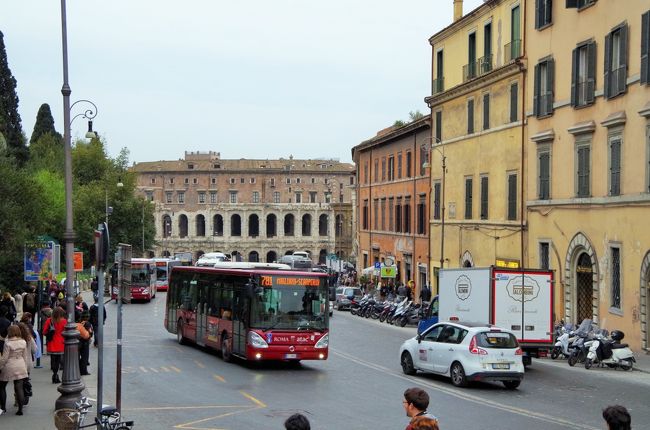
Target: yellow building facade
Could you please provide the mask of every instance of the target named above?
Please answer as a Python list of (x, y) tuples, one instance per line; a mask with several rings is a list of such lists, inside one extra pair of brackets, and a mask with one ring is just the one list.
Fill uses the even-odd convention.
[(455, 1), (455, 22), (429, 38), (432, 49), (432, 95), (424, 99), (431, 109), (432, 133), (430, 156), (432, 199), (430, 218), (431, 263), (433, 267), (466, 267), (495, 265), (498, 261), (519, 265), (524, 260), (526, 211), (524, 206), (525, 174), (523, 153), (526, 143), (522, 94), (525, 87), (524, 34), (525, 1), (491, 0), (462, 17), (462, 2)]
[(555, 308), (556, 318), (575, 323), (589, 317), (608, 330), (619, 329), (626, 333), (625, 341), (635, 350), (648, 349), (650, 342), (649, 316), (650, 312), (650, 232), (646, 227), (650, 214), (650, 97), (648, 57), (650, 42), (650, 0), (618, 2), (613, 0), (579, 0), (556, 2), (538, 0), (530, 2), (526, 15), (528, 74), (526, 86), (527, 145), (526, 154), (526, 193), (528, 266), (554, 269), (557, 276)]

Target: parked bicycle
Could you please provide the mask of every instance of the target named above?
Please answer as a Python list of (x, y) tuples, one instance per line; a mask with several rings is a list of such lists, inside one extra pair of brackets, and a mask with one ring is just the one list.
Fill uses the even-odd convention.
[(132, 430), (134, 425), (134, 421), (122, 421), (121, 416), (116, 407), (112, 406), (103, 406), (100, 413), (101, 418), (95, 417), (94, 422), (89, 424), (84, 424), (86, 417), (92, 406), (92, 405), (87, 397), (82, 397), (79, 402), (75, 403), (76, 410), (69, 409), (56, 412), (65, 414), (68, 422), (76, 423), (75, 429), (94, 428), (105, 430)]

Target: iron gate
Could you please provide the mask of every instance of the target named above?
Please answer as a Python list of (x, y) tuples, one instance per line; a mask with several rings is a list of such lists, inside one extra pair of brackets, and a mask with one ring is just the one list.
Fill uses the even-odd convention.
[(576, 269), (576, 320), (575, 322), (579, 324), (583, 319), (593, 319), (593, 272), (591, 259), (588, 254), (584, 253), (580, 255)]

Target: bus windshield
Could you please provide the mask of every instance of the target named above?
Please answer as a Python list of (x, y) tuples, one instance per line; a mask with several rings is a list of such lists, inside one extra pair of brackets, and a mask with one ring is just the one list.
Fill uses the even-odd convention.
[(250, 327), (266, 330), (274, 329), (307, 330), (324, 330), (328, 327), (327, 322), (327, 317), (329, 310), (329, 304), (326, 288), (314, 287), (288, 287), (265, 288), (263, 292), (253, 298), (251, 305), (251, 315)]
[(149, 286), (150, 281), (149, 264), (132, 263), (131, 268), (131, 282), (133, 286), (140, 285)]
[(157, 263), (156, 270), (156, 277), (157, 281), (167, 281), (167, 277), (168, 273), (167, 263), (162, 263), (163, 265), (159, 263)]

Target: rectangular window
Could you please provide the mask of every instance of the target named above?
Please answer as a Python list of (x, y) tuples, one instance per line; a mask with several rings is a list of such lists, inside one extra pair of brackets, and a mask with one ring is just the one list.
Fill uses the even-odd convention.
[(577, 182), (577, 186), (576, 193), (577, 197), (590, 197), (590, 145), (579, 145), (576, 150), (577, 164), (577, 170), (576, 174)]
[(252, 177), (250, 179), (250, 184), (255, 184), (256, 182), (256, 178)]
[(199, 192), (198, 195), (198, 203), (200, 204), (204, 204), (206, 201), (206, 193), (204, 192)]
[(380, 203), (381, 207), (381, 221), (380, 228), (383, 232), (384, 231), (386, 230), (386, 226), (385, 221), (386, 221), (385, 217), (386, 213), (386, 199), (382, 198)]
[(538, 200), (548, 200), (550, 197), (550, 150), (538, 151)]
[(198, 180), (197, 178), (193, 178), (192, 181), (193, 184), (198, 184)]
[(273, 202), (277, 204), (280, 203), (281, 199), (281, 193), (279, 191), (275, 191), (274, 193), (273, 191)]
[(253, 191), (252, 196), (252, 203), (259, 203), (259, 192), (257, 191)]
[(591, 5), (591, 4), (595, 3), (596, 0), (566, 0), (566, 8), (576, 8), (579, 10)]
[(189, 178), (184, 178), (184, 184), (188, 185), (189, 183)]
[(301, 183), (301, 179), (299, 176), (298, 178), (296, 178), (295, 182), (297, 183), (295, 184), (299, 184)]
[(492, 70), (492, 27), (491, 22), (484, 25), (484, 44), (483, 57), (479, 61), (479, 74), (484, 74)]
[(166, 195), (166, 203), (167, 203), (171, 204), (172, 202), (172, 192), (167, 192), (165, 193)]
[(520, 16), (520, 9), (519, 5), (511, 9), (511, 14), (510, 43), (506, 45), (505, 53), (505, 57), (506, 63), (516, 59), (520, 57), (522, 53), (521, 27)]
[(404, 217), (404, 225), (403, 232), (406, 233), (410, 233), (411, 231), (411, 199), (410, 197), (406, 197), (403, 209), (404, 214), (403, 219)]
[(411, 168), (412, 162), (412, 152), (408, 151), (407, 153), (406, 151), (406, 177), (408, 178), (412, 177), (412, 166)]
[(394, 156), (390, 155), (388, 159), (388, 180), (391, 181), (395, 180), (395, 161)]
[(296, 192), (295, 195), (295, 203), (301, 203), (302, 201), (302, 193), (298, 192)]
[(213, 191), (211, 191), (210, 194), (210, 203), (212, 204), (216, 204), (217, 202), (217, 192)]
[(152, 177), (150, 181), (151, 184), (155, 184), (156, 182), (156, 178), (154, 177)]
[(240, 179), (240, 183), (243, 184), (245, 184), (245, 178), (241, 177)]
[(388, 231), (394, 231), (394, 211), (393, 213), (394, 205), (394, 198), (389, 198), (388, 201), (388, 214), (389, 218)]
[(400, 179), (402, 178), (402, 154), (400, 151), (397, 156), (397, 178)]
[(467, 101), (467, 133), (470, 134), (474, 133), (474, 101), (475, 100), (471, 99)]
[(642, 15), (641, 42), (641, 56), (640, 79), (641, 84), (650, 84), (650, 10)]
[(550, 244), (547, 242), (539, 242), (539, 268), (543, 270), (550, 270)]
[(236, 182), (235, 178), (230, 178), (229, 181), (230, 184), (235, 184)]
[(216, 178), (211, 178), (211, 184), (214, 184), (212, 185), (216, 184), (217, 180)]
[(481, 192), (480, 215), (480, 220), (487, 220), (489, 216), (489, 183), (488, 176), (481, 176), (481, 187), (480, 194)]
[(429, 145), (429, 143), (425, 144), (420, 146), (419, 157), (420, 161), (419, 166), (419, 171), (421, 176), (425, 175), (426, 169), (424, 162), (429, 162), (428, 157), (428, 150), (427, 145)]
[(426, 215), (426, 196), (422, 194), (419, 198), (417, 209), (417, 234), (421, 235), (426, 234), (426, 226), (427, 222)]
[(174, 184), (174, 178), (172, 177), (170, 178), (169, 179), (169, 184)]
[(552, 23), (552, 0), (536, 0), (535, 28), (539, 29), (548, 25)]
[(395, 232), (402, 232), (403, 221), (402, 218), (402, 199), (398, 197), (396, 202), (395, 209)]
[(619, 309), (621, 308), (621, 271), (620, 248), (616, 247), (611, 248), (611, 307)]
[(437, 111), (435, 114), (435, 138), (437, 143), (440, 143), (442, 140), (442, 111)]
[(324, 202), (329, 204), (330, 203), (332, 202), (332, 196), (331, 192), (325, 192), (324, 195)]
[(577, 107), (589, 105), (594, 103), (595, 95), (596, 52), (596, 42), (589, 42), (578, 46), (572, 53), (572, 73), (571, 102), (572, 106)]
[(550, 115), (553, 113), (553, 99), (554, 77), (554, 59), (548, 59), (539, 63), (535, 66), (534, 79), (534, 90), (533, 105), (534, 115), (538, 117), (542, 117)]
[(436, 182), (433, 187), (434, 199), (434, 209), (433, 218), (437, 220), (441, 219), (441, 184), (440, 182)]
[(606, 35), (605, 40), (604, 92), (605, 99), (615, 97), (626, 92), (627, 69), (628, 29), (628, 24), (622, 24)]
[(472, 219), (472, 209), (473, 179), (470, 177), (465, 178), (465, 211), (464, 215), (465, 219)]
[(609, 140), (609, 165), (610, 169), (609, 175), (610, 195), (613, 196), (621, 195), (621, 139), (619, 135)]
[(291, 180), (290, 178), (286, 178), (285, 180), (286, 184), (291, 184)]
[(381, 164), (381, 180), (384, 181), (386, 180), (386, 157), (382, 157)]
[(184, 200), (185, 194), (185, 193), (181, 191), (179, 191), (177, 195), (177, 201), (179, 204), (183, 204), (185, 199)]
[(379, 225), (379, 199), (373, 199), (373, 226), (372, 226), (374, 230), (377, 230)]
[(275, 182), (275, 178), (270, 178), (270, 185), (271, 187), (275, 187), (276, 183)]
[(363, 201), (362, 220), (362, 227), (364, 230), (368, 230), (368, 212), (369, 208), (368, 205), (369, 203), (367, 199)]
[(374, 180), (375, 182), (379, 182), (379, 160), (377, 159), (375, 159), (374, 164)]
[(489, 93), (483, 95), (483, 130), (488, 130), (490, 127), (490, 97)]
[(364, 165), (364, 183), (368, 184), (368, 162), (365, 162)]
[(511, 84), (510, 89), (510, 122), (516, 122), (518, 117), (518, 83), (514, 82), (516, 83)]
[(237, 203), (237, 191), (230, 191), (229, 193), (230, 199), (230, 203), (232, 204)]
[(464, 68), (463, 77), (465, 81), (475, 78), (477, 76), (476, 63), (476, 34), (477, 33), (473, 32), (468, 35), (468, 64)]
[(309, 191), (310, 201), (308, 202), (312, 203), (316, 203), (317, 193), (318, 192), (311, 191), (310, 193)]
[(146, 191), (146, 200), (149, 201), (153, 201), (153, 191)]
[(517, 220), (517, 174), (508, 174), (508, 195), (507, 220)]

